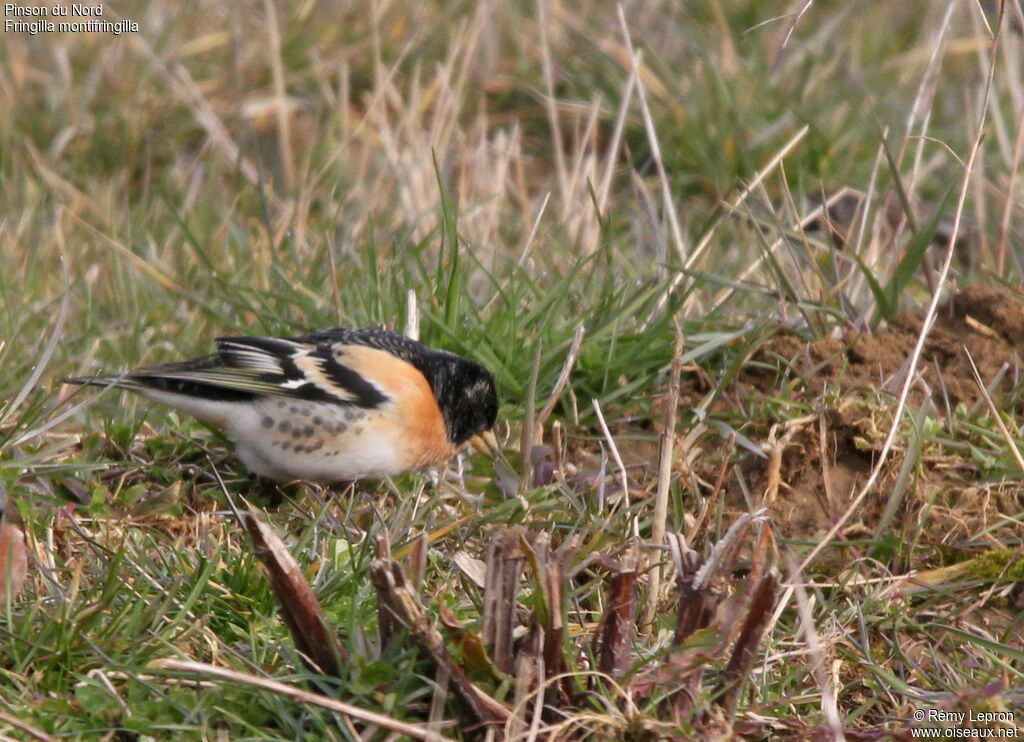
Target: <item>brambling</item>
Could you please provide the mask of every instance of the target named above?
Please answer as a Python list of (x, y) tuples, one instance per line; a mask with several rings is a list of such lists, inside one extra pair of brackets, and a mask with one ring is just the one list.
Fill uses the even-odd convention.
[(479, 451), (493, 454), (498, 449), (493, 429), (498, 405), (493, 377), (482, 365), (446, 351), (430, 348), (405, 336), (379, 329), (336, 328), (300, 337), (229, 337), (217, 339), (217, 352), (193, 360), (137, 369), (118, 375), (66, 378), (64, 383), (122, 388), (189, 413), (201, 421), (224, 430), (234, 441), (241, 461), (254, 473), (279, 481), (305, 480), (323, 483), (393, 475), (437, 465), (453, 457), (468, 441)]

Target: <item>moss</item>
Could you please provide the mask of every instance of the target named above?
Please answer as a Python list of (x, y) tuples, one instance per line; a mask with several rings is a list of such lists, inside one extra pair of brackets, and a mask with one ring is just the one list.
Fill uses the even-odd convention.
[(965, 572), (965, 576), (990, 581), (998, 579), (1010, 581), (1024, 581), (1024, 551), (1017, 549), (1002, 548), (986, 552), (964, 563), (964, 567), (969, 566), (969, 570)]
[(979, 580), (989, 582), (995, 581), (1008, 582), (1024, 581), (1024, 551), (1006, 548), (1002, 548), (989, 551), (962, 562), (945, 567), (920, 573), (917, 578), (922, 581), (932, 583), (946, 583)]

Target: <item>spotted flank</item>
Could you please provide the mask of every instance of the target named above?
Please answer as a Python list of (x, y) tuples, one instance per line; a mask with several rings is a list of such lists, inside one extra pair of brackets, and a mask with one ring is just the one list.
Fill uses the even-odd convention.
[(67, 378), (64, 383), (122, 388), (184, 411), (225, 431), (235, 442), (240, 459), (255, 473), (282, 481), (301, 479), (326, 482), (392, 475), (440, 464), (454, 455), (469, 440), (482, 437), (488, 450), (494, 448), (492, 429), (498, 409), (493, 377), (478, 363), (384, 330), (336, 328), (296, 338), (232, 337), (217, 339), (217, 353), (187, 361), (137, 369), (120, 375)]

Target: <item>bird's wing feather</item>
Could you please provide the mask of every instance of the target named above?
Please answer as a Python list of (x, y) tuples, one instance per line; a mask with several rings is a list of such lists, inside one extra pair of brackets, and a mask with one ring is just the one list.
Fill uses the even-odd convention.
[(366, 408), (376, 408), (390, 400), (376, 383), (342, 361), (345, 346), (337, 342), (308, 342), (306, 338), (294, 339), (246, 337), (218, 338), (218, 348), (226, 373), (242, 372), (255, 375), (261, 384), (270, 384), (276, 388), (271, 393), (308, 400), (348, 404)]
[(346, 344), (325, 337), (310, 336), (306, 338), (227, 337), (217, 339), (218, 352), (192, 360), (137, 369), (122, 376), (103, 376), (66, 379), (69, 383), (116, 386), (142, 392), (149, 389), (219, 400), (243, 400), (256, 395), (274, 395), (303, 400), (375, 408), (391, 401), (391, 396), (372, 378), (372, 369), (355, 370), (344, 362)]

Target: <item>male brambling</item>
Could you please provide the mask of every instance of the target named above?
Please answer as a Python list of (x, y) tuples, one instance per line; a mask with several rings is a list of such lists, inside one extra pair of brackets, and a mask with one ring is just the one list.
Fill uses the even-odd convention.
[(217, 339), (217, 352), (189, 361), (142, 368), (119, 375), (66, 378), (64, 383), (119, 387), (182, 410), (226, 432), (235, 441), (239, 457), (251, 471), (277, 481), (303, 480), (325, 482), (395, 475), (445, 462), (467, 442), (483, 453), (498, 450), (493, 431), (498, 405), (493, 377), (482, 365), (446, 351), (433, 349), (404, 336), (380, 329), (336, 328), (295, 338), (261, 337), (230, 337)]

